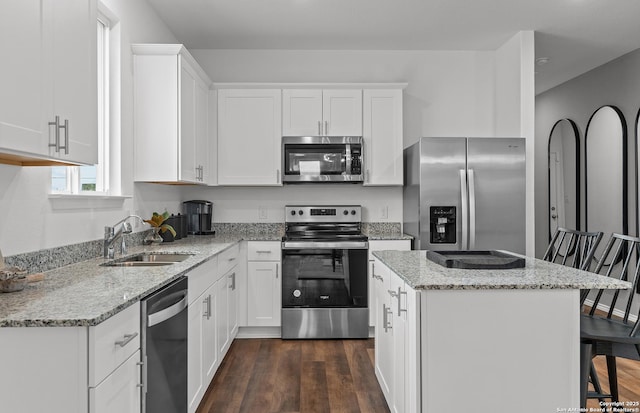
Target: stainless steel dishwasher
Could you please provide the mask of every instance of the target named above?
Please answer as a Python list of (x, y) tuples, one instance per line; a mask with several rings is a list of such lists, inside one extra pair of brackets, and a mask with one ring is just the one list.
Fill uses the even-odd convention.
[(187, 293), (188, 283), (186, 277), (182, 277), (156, 292), (150, 295), (141, 301), (142, 351), (142, 376), (143, 380), (142, 395), (142, 413), (187, 413), (187, 310), (188, 298)]

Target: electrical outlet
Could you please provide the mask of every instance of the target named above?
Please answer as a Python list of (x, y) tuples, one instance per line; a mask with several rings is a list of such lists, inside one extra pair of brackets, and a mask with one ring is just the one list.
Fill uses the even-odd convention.
[(258, 206), (258, 218), (264, 220), (266, 220), (268, 217), (267, 208), (263, 206)]
[(380, 219), (388, 219), (388, 206), (382, 206), (380, 210)]

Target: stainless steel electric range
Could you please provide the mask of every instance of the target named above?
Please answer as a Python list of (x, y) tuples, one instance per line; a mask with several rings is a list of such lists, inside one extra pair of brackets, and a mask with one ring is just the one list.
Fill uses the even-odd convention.
[(368, 239), (361, 231), (362, 207), (353, 205), (333, 206), (285, 206), (285, 233), (282, 244), (282, 339), (329, 338), (367, 338), (369, 333), (368, 283)]

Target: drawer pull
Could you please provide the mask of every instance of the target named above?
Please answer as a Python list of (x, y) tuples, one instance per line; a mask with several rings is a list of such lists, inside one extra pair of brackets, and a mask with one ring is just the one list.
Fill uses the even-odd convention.
[(273, 252), (270, 250), (256, 250), (256, 253), (263, 254), (269, 254)]
[(125, 334), (123, 339), (115, 342), (115, 345), (117, 345), (121, 347), (124, 347), (136, 337), (138, 336), (138, 333), (136, 331), (135, 333), (129, 334)]

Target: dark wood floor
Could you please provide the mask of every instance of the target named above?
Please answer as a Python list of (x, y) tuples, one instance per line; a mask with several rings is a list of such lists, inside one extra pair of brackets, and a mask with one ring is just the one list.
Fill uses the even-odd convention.
[(373, 364), (374, 356), (373, 340), (291, 340), (269, 339), (237, 339), (233, 343), (196, 413), (231, 412), (271, 413), (282, 412), (325, 413), (329, 412), (350, 413), (372, 413), (389, 411), (375, 376)]
[[(332, 412), (361, 413), (389, 412), (386, 402), (375, 377), (373, 364), (374, 356), (373, 340), (291, 340), (269, 339), (236, 339), (233, 343), (196, 413), (230, 413), (237, 412), (266, 413), (284, 412), (323, 413)], [(624, 401), (640, 401), (640, 362), (618, 358), (617, 362), (620, 399)], [(604, 392), (608, 390), (608, 379), (604, 357), (598, 356), (594, 360)], [(586, 407), (599, 407), (599, 401), (590, 399)]]

